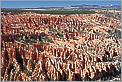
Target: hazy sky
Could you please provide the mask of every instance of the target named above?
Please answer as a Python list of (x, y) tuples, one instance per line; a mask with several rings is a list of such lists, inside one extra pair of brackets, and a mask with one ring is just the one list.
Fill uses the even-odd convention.
[(57, 1), (43, 1), (45, 0), (39, 1), (40, 0), (36, 1), (37, 0), (29, 1), (21, 1), (17, 0), (19, 1), (15, 0), (17, 1), (2, 1), (1, 4), (2, 8), (30, 8), (45, 7), (60, 7), (69, 6), (73, 5), (71, 6), (80, 5), (120, 5), (120, 3), (121, 5), (120, 0), (111, 0), (113, 1), (109, 0), (90, 0), (92, 1), (88, 0), (79, 0), (73, 1), (75, 0), (69, 1), (71, 0), (65, 1), (66, 0), (62, 1), (61, 0)]

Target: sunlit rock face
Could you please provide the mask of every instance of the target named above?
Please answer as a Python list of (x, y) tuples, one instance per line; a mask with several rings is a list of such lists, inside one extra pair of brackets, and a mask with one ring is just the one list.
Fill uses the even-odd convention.
[(4, 81), (73, 81), (97, 81), (102, 80), (100, 81), (113, 80), (120, 80), (121, 70), (121, 49), (120, 45), (121, 35), (121, 30), (120, 28), (121, 24), (120, 20), (116, 17), (107, 16), (106, 14), (100, 12), (95, 14), (81, 14), (63, 15), (41, 14), (32, 13), (20, 14), (11, 15), (11, 14), (6, 15), (2, 15), (1, 26), (2, 26), (1, 31), (1, 66), (2, 64), (1, 71), (1, 80)]

